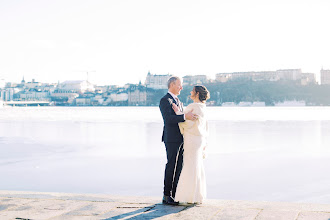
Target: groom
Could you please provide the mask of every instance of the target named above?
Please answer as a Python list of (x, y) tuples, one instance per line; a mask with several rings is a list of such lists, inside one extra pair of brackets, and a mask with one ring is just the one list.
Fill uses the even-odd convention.
[(182, 111), (182, 104), (177, 97), (182, 89), (182, 83), (179, 77), (173, 76), (168, 81), (168, 92), (160, 101), (159, 107), (163, 118), (164, 123), (162, 139), (165, 145), (166, 149), (167, 159), (167, 163), (165, 168), (164, 187), (163, 204), (172, 205), (178, 205), (178, 202), (175, 202), (174, 199), (179, 178), (182, 169), (183, 155), (183, 137), (180, 132), (178, 124), (179, 122), (183, 122), (186, 120), (196, 120), (196, 115), (191, 112), (189, 112), (183, 115), (177, 115), (172, 108), (171, 102), (175, 103)]

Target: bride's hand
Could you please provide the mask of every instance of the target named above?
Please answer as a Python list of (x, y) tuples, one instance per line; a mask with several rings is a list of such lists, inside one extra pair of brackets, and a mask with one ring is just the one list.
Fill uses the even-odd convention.
[(172, 103), (172, 107), (175, 112), (178, 112), (179, 110), (178, 106), (174, 103)]

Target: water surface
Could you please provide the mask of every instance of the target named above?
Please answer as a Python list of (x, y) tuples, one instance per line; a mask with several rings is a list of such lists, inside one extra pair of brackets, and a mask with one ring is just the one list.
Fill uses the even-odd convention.
[[(162, 196), (163, 178), (166, 154), (163, 143), (161, 143), (162, 121), (158, 107), (15, 107), (0, 109), (0, 189), (7, 190), (45, 191), (83, 193), (102, 193), (126, 195)], [(330, 165), (330, 108), (326, 107), (208, 107), (210, 131), (208, 154), (205, 163), (207, 182), (208, 198), (223, 199), (306, 202), (330, 203), (330, 179), (328, 172)]]

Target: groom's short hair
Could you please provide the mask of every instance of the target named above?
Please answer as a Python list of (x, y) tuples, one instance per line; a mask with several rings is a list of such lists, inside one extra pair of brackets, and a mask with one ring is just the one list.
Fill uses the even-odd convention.
[(171, 83), (175, 83), (177, 81), (175, 80), (180, 80), (180, 78), (176, 76), (173, 76), (169, 78), (168, 83), (168, 88), (170, 88)]

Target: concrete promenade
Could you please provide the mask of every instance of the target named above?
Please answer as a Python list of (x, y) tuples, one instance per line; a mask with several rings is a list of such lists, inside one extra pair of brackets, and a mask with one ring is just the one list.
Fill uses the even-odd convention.
[(310, 204), (298, 203), (241, 201), (219, 200), (206, 200), (204, 204), (193, 206), (165, 206), (160, 203), (161, 198), (151, 197), (112, 196), (108, 195), (92, 194), (48, 193), (9, 191), (0, 191), (0, 220), (11, 219), (96, 219), (193, 219), (256, 220), (305, 220), (309, 219), (314, 220), (330, 220), (330, 204)]

